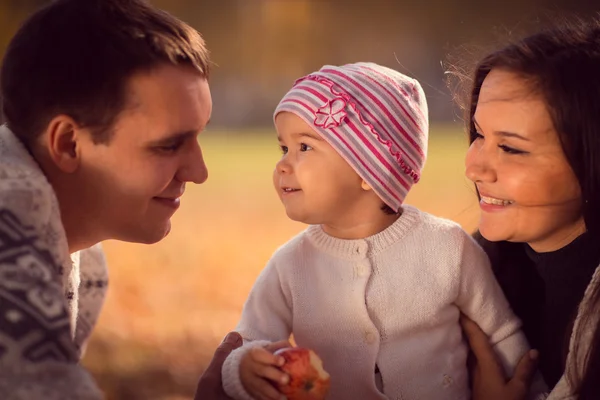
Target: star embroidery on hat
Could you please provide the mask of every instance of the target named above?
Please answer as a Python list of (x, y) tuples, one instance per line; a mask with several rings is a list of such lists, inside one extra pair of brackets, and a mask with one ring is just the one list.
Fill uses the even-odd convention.
[(340, 126), (344, 120), (347, 114), (345, 110), (347, 104), (346, 100), (339, 98), (334, 98), (326, 103), (316, 111), (315, 116), (314, 124), (317, 126), (327, 128)]

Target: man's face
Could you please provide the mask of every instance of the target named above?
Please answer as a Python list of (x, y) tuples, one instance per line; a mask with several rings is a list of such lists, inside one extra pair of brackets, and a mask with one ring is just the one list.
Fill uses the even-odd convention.
[(212, 101), (207, 80), (191, 67), (164, 65), (147, 72), (136, 74), (130, 79), (128, 89), (128, 104), (116, 121), (113, 134), (108, 144), (94, 144), (90, 137), (81, 141), (81, 164), (76, 174), (82, 193), (78, 194), (87, 211), (86, 221), (93, 222), (94, 226), (87, 225), (87, 229), (93, 229), (101, 237), (141, 243), (154, 243), (165, 237), (170, 232), (170, 219), (179, 206), (179, 198), (184, 192), (186, 182), (203, 183), (207, 178), (207, 170), (197, 138), (209, 121), (212, 109)]

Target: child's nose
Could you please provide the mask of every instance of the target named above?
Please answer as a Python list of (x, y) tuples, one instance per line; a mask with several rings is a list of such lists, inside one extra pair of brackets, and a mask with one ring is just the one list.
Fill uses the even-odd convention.
[(292, 169), (290, 163), (287, 161), (285, 155), (282, 159), (277, 162), (276, 167), (276, 171), (281, 174), (285, 173), (289, 173)]

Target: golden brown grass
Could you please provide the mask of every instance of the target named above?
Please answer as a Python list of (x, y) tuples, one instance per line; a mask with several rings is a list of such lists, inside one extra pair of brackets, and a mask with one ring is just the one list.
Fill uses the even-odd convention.
[[(87, 351), (84, 363), (93, 373), (109, 399), (183, 399), (192, 397), (197, 380), (224, 335), (235, 327), (245, 299), (257, 275), (275, 249), (305, 226), (288, 220), (271, 185), (271, 173), (279, 154), (273, 132), (209, 132), (200, 139), (209, 169), (209, 180), (202, 186), (189, 185), (179, 210), (172, 220), (172, 232), (164, 241), (151, 246), (109, 241), (104, 244), (110, 268), (110, 281), (108, 299)], [(429, 156), (422, 180), (409, 195), (407, 202), (434, 214), (455, 220), (469, 231), (476, 226), (478, 209), (472, 186), (463, 176), (466, 143), (458, 127), (433, 127)]]

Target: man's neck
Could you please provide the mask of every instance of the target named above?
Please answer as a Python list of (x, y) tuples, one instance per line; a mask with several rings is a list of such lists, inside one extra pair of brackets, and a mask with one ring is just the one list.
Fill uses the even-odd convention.
[(71, 254), (76, 252), (90, 247), (99, 242), (101, 240), (95, 240), (88, 236), (84, 234), (83, 230), (84, 226), (79, 225), (76, 220), (71, 222), (62, 216), (62, 220), (67, 240), (69, 252)]
[(81, 203), (80, 198), (74, 189), (72, 184), (68, 181), (69, 177), (64, 176), (56, 169), (48, 158), (44, 149), (40, 146), (29, 150), (33, 157), (48, 180), (54, 191), (59, 205), (61, 221), (65, 232), (70, 254), (92, 246), (100, 241), (88, 232), (90, 232), (89, 226), (93, 224), (92, 220)]

